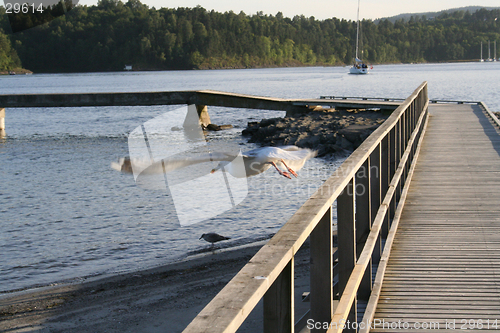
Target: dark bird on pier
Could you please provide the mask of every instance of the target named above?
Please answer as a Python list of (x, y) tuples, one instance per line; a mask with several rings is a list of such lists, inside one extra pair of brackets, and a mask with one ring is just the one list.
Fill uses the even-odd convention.
[(229, 240), (231, 238), (223, 236), (216, 233), (205, 233), (207, 234), (202, 234), (202, 236), (198, 239), (203, 239), (206, 241), (211, 243), (213, 247), (214, 243), (225, 240)]

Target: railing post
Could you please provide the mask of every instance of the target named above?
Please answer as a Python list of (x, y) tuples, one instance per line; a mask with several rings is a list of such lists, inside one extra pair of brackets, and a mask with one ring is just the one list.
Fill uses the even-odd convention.
[[(388, 135), (388, 146), (389, 154), (388, 152), (389, 171), (389, 175), (386, 186), (386, 190), (382, 194), (382, 201), (386, 194), (397, 167), (397, 130), (398, 126), (396, 123)], [(384, 220), (384, 224), (381, 233), (382, 233), (382, 237), (384, 240), (387, 236), (390, 228), (390, 221), (394, 215), (396, 209), (391, 205), (389, 208)]]
[(264, 317), (264, 333), (294, 333), (294, 259), (292, 258), (291, 260), (264, 295)]
[[(381, 150), (381, 165), (382, 171), (380, 175), (381, 176), (380, 191), (381, 195), (380, 202), (382, 202), (389, 188), (390, 180), (392, 178), (391, 173), (392, 160), (394, 157), (394, 151), (392, 142), (393, 138), (393, 134), (394, 128), (393, 128), (382, 141)], [(389, 214), (386, 214), (380, 235), (382, 239), (386, 238), (389, 231)]]
[[(382, 174), (381, 153), (384, 140), (380, 143), (379, 143), (370, 156), (370, 175), (371, 215), (371, 219), (370, 224), (373, 225), (374, 220), (381, 203), (381, 190)], [(379, 233), (378, 240), (373, 252), (372, 258), (372, 262), (378, 264), (382, 253), (381, 244), (381, 238)]]
[[(396, 151), (395, 170), (397, 170), (401, 160), (403, 150), (403, 145), (404, 139), (402, 131), (403, 131), (403, 116), (398, 121), (396, 127), (395, 125), (396, 131)], [(401, 180), (397, 185), (395, 194), (393, 200), (394, 206), (390, 216), (391, 220), (394, 216), (396, 206), (399, 201), (401, 193)], [(391, 180), (392, 182), (392, 177)]]
[[(338, 239), (338, 258), (339, 292), (341, 298), (352, 271), (355, 266), (356, 260), (356, 239), (355, 224), (354, 177), (344, 189), (337, 199), (337, 217)], [(356, 321), (356, 308), (357, 302), (353, 301), (353, 306), (347, 319), (351, 323)], [(344, 332), (348, 333), (354, 331), (345, 329)]]
[[(330, 207), (324, 215), (310, 235), (310, 309), (311, 317), (314, 321), (323, 323), (331, 321), (333, 314), (333, 255), (332, 251), (333, 247), (332, 228), (332, 208)], [(320, 329), (318, 330), (312, 330), (312, 332), (326, 332), (326, 329)]]
[[(371, 193), (370, 170), (370, 158), (368, 157), (356, 174), (355, 179), (355, 217), (356, 250), (356, 257), (358, 259), (363, 249), (371, 229)], [(358, 299), (368, 302), (371, 291), (371, 278), (372, 268), (370, 263), (367, 267), (358, 291)]]
[[(409, 122), (408, 124), (411, 106), (413, 105), (413, 101), (404, 112), (404, 141), (401, 152), (402, 152), (401, 155), (403, 155), (408, 145), (409, 139)], [(404, 184), (406, 180), (407, 175), (407, 171), (406, 166), (409, 166), (409, 164), (405, 164), (402, 175), (400, 183), (401, 191), (404, 186)]]
[(405, 111), (404, 109), (402, 116), (401, 114), (400, 123), (401, 136), (400, 149), (400, 157), (401, 157), (406, 148), (407, 140), (407, 131), (406, 133), (407, 127), (407, 115), (408, 107)]
[[(414, 111), (414, 120), (415, 124), (414, 125), (415, 129), (417, 129), (417, 123), (420, 116), (423, 110), (421, 109), (424, 107), (425, 103), (423, 104), (421, 104), (421, 102), (418, 98), (417, 100), (417, 104)], [(417, 145), (414, 145), (414, 148), (412, 153), (413, 155), (415, 154)], [(419, 127), (417, 134), (418, 139), (420, 136), (420, 129)]]

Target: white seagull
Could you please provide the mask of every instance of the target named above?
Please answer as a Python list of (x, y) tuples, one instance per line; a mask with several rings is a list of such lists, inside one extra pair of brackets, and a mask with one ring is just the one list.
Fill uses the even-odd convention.
[[(141, 174), (150, 174), (165, 173), (195, 164), (213, 161), (218, 161), (219, 163), (216, 168), (212, 169), (211, 174), (222, 168), (234, 177), (241, 178), (253, 176), (261, 173), (273, 166), (279, 174), (290, 179), (292, 175), (296, 177), (298, 176), (296, 172), (301, 169), (307, 160), (316, 156), (317, 152), (309, 149), (304, 149), (294, 146), (285, 146), (283, 147), (264, 147), (251, 150), (237, 155), (228, 153), (218, 153), (202, 154), (197, 156), (180, 158), (176, 157), (168, 158), (153, 163), (149, 161), (126, 158), (121, 158), (118, 163), (114, 162), (111, 166), (112, 168), (122, 172)], [(244, 167), (243, 169), (241, 163), (234, 163), (240, 155), (242, 158)], [(282, 167), (287, 170), (280, 169)]]

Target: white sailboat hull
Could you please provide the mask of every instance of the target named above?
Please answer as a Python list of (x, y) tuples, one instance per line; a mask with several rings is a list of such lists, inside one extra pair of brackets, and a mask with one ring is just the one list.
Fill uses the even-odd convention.
[(369, 68), (368, 67), (364, 68), (360, 66), (354, 65), (350, 68), (350, 74), (368, 74), (369, 70)]

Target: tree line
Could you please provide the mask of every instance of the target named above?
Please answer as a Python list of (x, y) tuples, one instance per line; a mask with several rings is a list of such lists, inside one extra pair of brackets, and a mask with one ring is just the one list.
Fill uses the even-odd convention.
[[(149, 70), (207, 68), (237, 68), (310, 65), (339, 65), (352, 63), (355, 51), (356, 22), (334, 18), (319, 21), (313, 17), (297, 16), (288, 19), (280, 12), (275, 15), (265, 15), (261, 12), (251, 15), (243, 13), (209, 11), (199, 6), (194, 8), (151, 8), (137, 0), (129, 0), (125, 3), (118, 0), (101, 0), (94, 6), (72, 6), (70, 0), (65, 0), (66, 15), (61, 15), (61, 6), (52, 6), (37, 17), (26, 15), (6, 16), (4, 7), (0, 7), (0, 70), (9, 68), (17, 64), (36, 72), (74, 72), (122, 70), (125, 65), (132, 65), (134, 69)], [(400, 20), (393, 23), (387, 20), (373, 21), (364, 19), (361, 23), (361, 38), (362, 58), (369, 63), (394, 63), (456, 61), (479, 58), (481, 42), (500, 40), (500, 10), (481, 9), (473, 13), (460, 11), (431, 18), (415, 16), (408, 21)]]

